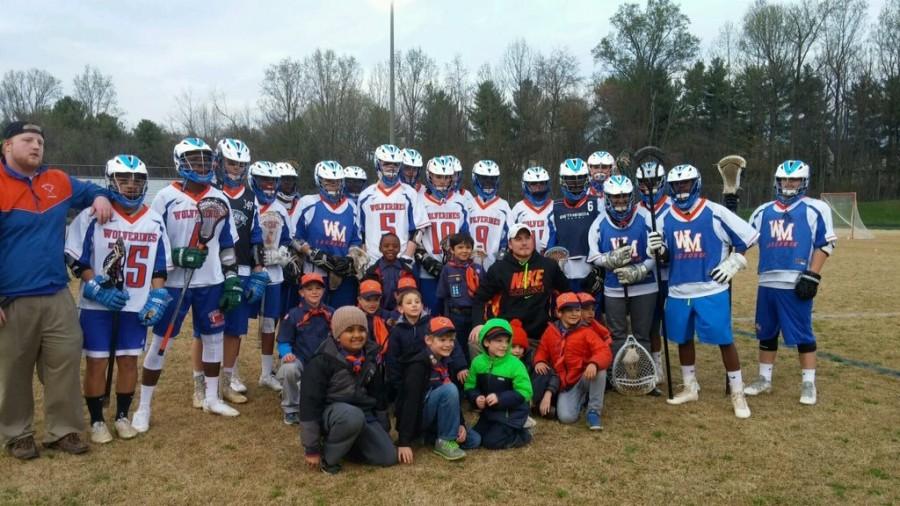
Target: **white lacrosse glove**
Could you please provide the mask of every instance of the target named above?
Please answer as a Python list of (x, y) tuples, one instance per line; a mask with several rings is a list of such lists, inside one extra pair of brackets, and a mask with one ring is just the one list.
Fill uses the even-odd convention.
[(717, 282), (722, 284), (726, 284), (730, 282), (736, 273), (743, 269), (747, 266), (747, 262), (744, 256), (737, 252), (733, 252), (727, 257), (710, 272), (710, 276)]
[(617, 277), (620, 284), (625, 285), (629, 285), (637, 283), (645, 279), (649, 272), (648, 268), (643, 264), (635, 264), (633, 265), (629, 265), (615, 269), (614, 272)]
[(292, 255), (290, 250), (286, 246), (282, 246), (277, 249), (264, 249), (263, 262), (265, 266), (285, 266), (291, 261)]
[(631, 245), (625, 245), (607, 253), (601, 253), (599, 257), (593, 263), (608, 270), (614, 270), (627, 265), (630, 263), (632, 256), (632, 249)]
[(656, 230), (648, 234), (648, 238), (647, 255), (654, 258), (657, 253), (661, 257), (665, 255), (666, 249), (662, 234)]

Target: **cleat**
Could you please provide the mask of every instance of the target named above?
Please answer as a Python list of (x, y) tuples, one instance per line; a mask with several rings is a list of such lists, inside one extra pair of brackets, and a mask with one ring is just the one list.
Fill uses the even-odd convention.
[(589, 429), (593, 431), (599, 431), (603, 430), (603, 427), (600, 414), (597, 411), (591, 410), (586, 413), (586, 421)]
[(7, 444), (7, 450), (9, 454), (18, 459), (23, 460), (31, 460), (39, 457), (39, 452), (33, 436), (30, 435), (25, 437), (17, 439)]
[(742, 419), (750, 418), (751, 412), (746, 400), (745, 394), (740, 390), (731, 394), (731, 398), (734, 410), (734, 413), (737, 418)]
[(192, 404), (195, 409), (199, 409), (202, 408), (205, 395), (205, 379), (203, 375), (199, 376), (194, 376), (194, 386), (193, 393)]
[(235, 409), (225, 403), (220, 399), (215, 399), (211, 402), (204, 399), (202, 406), (204, 412), (215, 414), (227, 417), (234, 417), (239, 416), (240, 413)]
[(119, 438), (124, 440), (131, 439), (137, 436), (138, 432), (136, 431), (127, 417), (123, 417), (115, 421), (114, 427)]
[(435, 441), (433, 452), (447, 460), (452, 461), (459, 460), (465, 458), (466, 454), (459, 446), (456, 441), (447, 441), (440, 439)]
[(283, 423), (287, 425), (300, 425), (299, 413), (295, 412), (286, 412), (283, 416)]
[(248, 398), (232, 388), (232, 376), (226, 374), (223, 379), (222, 384), (222, 398), (226, 401), (235, 404), (243, 404), (248, 402)]
[(90, 429), (91, 433), (90, 439), (92, 443), (99, 444), (105, 444), (112, 441), (113, 437), (105, 423), (103, 421), (93, 422)]
[(772, 384), (770, 380), (766, 380), (763, 376), (759, 376), (742, 390), (744, 394), (750, 396), (756, 396), (762, 393), (772, 393)]
[(149, 409), (145, 410), (140, 408), (134, 413), (131, 425), (134, 430), (139, 433), (144, 433), (149, 430), (149, 426), (150, 418), (151, 414)]
[(699, 392), (700, 388), (699, 383), (695, 380), (694, 380), (684, 385), (682, 391), (677, 394), (671, 399), (667, 399), (667, 403), (673, 405), (678, 405), (690, 402), (697, 401), (699, 398)]
[(231, 377), (230, 383), (231, 389), (238, 393), (243, 394), (247, 392), (247, 388), (238, 375), (236, 368)]
[(79, 433), (72, 432), (57, 440), (49, 443), (44, 443), (44, 448), (59, 450), (74, 455), (84, 454), (90, 450), (89, 446), (83, 441)]
[(817, 401), (817, 393), (815, 384), (812, 382), (806, 381), (802, 383), (801, 392), (800, 403), (806, 405), (815, 405)]
[(274, 375), (268, 375), (266, 376), (261, 376), (258, 382), (259, 386), (268, 388), (276, 392), (282, 392), (282, 386), (280, 382), (276, 378)]

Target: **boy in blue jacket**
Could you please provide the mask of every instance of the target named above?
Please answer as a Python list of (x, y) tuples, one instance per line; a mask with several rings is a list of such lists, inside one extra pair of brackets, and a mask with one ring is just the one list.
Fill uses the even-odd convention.
[[(436, 296), (441, 313), (451, 319), (459, 336), (468, 336), (472, 326), (472, 308), (474, 295), (484, 275), (483, 267), (475, 263), (472, 258), (474, 242), (470, 235), (463, 233), (459, 233), (448, 236), (448, 244), (453, 258), (444, 266), (438, 279)], [(459, 347), (467, 364), (471, 361), (469, 348), (464, 342)]]

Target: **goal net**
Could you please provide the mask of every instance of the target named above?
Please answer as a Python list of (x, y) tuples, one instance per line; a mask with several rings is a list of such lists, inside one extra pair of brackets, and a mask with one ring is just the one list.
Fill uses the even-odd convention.
[(855, 192), (848, 192), (844, 193), (822, 193), (819, 197), (831, 207), (834, 228), (839, 237), (853, 239), (873, 239), (874, 235), (866, 228), (859, 214)]

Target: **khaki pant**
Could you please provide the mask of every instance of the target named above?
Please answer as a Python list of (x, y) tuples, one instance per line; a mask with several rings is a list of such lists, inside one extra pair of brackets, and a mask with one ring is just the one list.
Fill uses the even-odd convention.
[(44, 387), (44, 420), (46, 431), (45, 442), (53, 442), (70, 433), (84, 431), (83, 405), (80, 380), (80, 366), (83, 338), (74, 303), (68, 289), (63, 289), (53, 295), (44, 296), (20, 297), (4, 308), (7, 320), (6, 324), (0, 327), (0, 443), (4, 444), (34, 434), (33, 423), (34, 410), (33, 381), (35, 368)]

